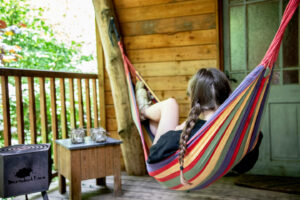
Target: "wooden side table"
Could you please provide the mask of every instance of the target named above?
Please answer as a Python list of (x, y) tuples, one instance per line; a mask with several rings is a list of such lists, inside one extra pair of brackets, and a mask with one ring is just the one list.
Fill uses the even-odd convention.
[(99, 184), (102, 180), (102, 184), (105, 184), (105, 179), (99, 179), (110, 175), (114, 175), (114, 195), (121, 195), (121, 167), (120, 158), (121, 154), (120, 145), (122, 142), (118, 140), (112, 138), (108, 138), (106, 142), (100, 143), (93, 142), (89, 137), (85, 137), (85, 143), (81, 144), (72, 144), (70, 139), (56, 140), (57, 156), (57, 164), (59, 179), (59, 189), (60, 193), (66, 193), (66, 187), (65, 178), (69, 179), (70, 187), (70, 191), (69, 193), (70, 199), (74, 200), (81, 199), (81, 181), (84, 180), (96, 178)]

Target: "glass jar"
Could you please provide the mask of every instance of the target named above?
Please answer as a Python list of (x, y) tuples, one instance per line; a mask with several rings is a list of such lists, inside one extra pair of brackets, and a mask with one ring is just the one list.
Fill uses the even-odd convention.
[(77, 144), (84, 143), (85, 131), (85, 129), (81, 128), (77, 128), (79, 129), (73, 129), (71, 132), (71, 141), (73, 144)]
[(105, 129), (101, 127), (99, 128), (91, 128), (90, 131), (91, 139), (95, 142), (105, 142), (107, 139), (107, 133)]

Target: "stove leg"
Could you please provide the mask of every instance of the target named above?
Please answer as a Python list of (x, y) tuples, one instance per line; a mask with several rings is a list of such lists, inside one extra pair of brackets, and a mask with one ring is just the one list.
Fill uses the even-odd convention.
[(102, 177), (104, 178), (97, 178), (96, 181), (96, 185), (101, 186), (106, 186), (106, 177)]
[(48, 196), (46, 191), (42, 191), (44, 192), (41, 192), (43, 199), (44, 200), (48, 200)]

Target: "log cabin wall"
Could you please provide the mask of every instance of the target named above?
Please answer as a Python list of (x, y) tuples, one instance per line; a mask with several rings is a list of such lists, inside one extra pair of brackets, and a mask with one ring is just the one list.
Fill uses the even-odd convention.
[[(161, 100), (171, 97), (175, 98), (179, 104), (180, 108), (180, 121), (182, 121), (187, 117), (189, 109), (189, 102), (186, 93), (187, 84), (189, 79), (199, 68), (208, 67), (215, 67), (220, 68), (220, 52), (218, 13), (218, 0), (113, 0), (127, 54), (136, 68)], [(105, 80), (106, 127), (113, 137), (118, 138), (116, 121), (112, 98), (107, 74)]]

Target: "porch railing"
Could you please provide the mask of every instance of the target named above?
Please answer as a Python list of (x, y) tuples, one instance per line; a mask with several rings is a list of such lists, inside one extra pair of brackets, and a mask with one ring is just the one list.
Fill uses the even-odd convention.
[[(99, 101), (97, 97), (99, 86), (98, 76), (94, 74), (75, 73), (51, 71), (32, 70), (5, 68), (0, 68), (1, 84), (1, 93), (3, 120), (3, 130), (4, 146), (8, 146), (12, 144), (11, 117), (11, 100), (13, 96), (16, 113), (17, 129), (17, 136), (18, 144), (30, 143), (33, 144), (37, 143), (37, 139), (39, 136), (42, 143), (53, 142), (53, 147), (54, 161), (56, 165), (56, 156), (55, 139), (69, 138), (69, 129), (80, 127), (85, 127), (89, 130), (92, 127), (99, 127)], [(26, 110), (29, 118), (29, 130), (25, 130), (24, 119), (24, 109), (24, 100), (25, 96), (29, 102)], [(30, 141), (26, 141), (25, 132), (30, 132)], [(37, 105), (39, 105), (39, 115), (36, 111)], [(47, 119), (50, 114), (51, 122)], [(50, 103), (45, 100), (50, 98)], [(37, 128), (37, 120), (40, 128)], [(16, 91), (11, 92), (12, 88)], [(22, 93), (27, 89), (25, 94)], [(82, 83), (84, 81), (84, 89)], [(49, 137), (50, 132), (52, 137)], [(38, 104), (36, 100), (40, 102)], [(60, 120), (58, 119), (60, 115)]]

